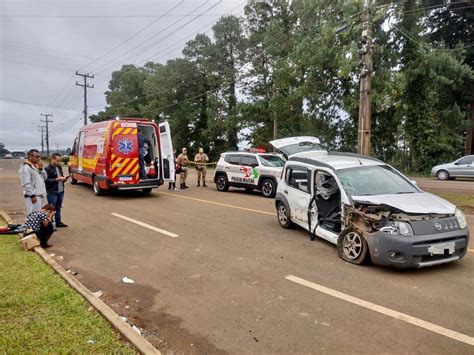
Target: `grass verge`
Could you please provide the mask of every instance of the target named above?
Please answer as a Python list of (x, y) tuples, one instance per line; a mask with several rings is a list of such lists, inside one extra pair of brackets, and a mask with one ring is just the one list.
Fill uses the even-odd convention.
[[(35, 253), (21, 251), (18, 242), (18, 237), (14, 235), (0, 235), (0, 353), (109, 353), (136, 354), (134, 348), (129, 344), (120, 340), (120, 335), (114, 331), (108, 322), (95, 310), (89, 311), (87, 302), (71, 288)], [(0, 218), (0, 225), (6, 225), (5, 221)]]

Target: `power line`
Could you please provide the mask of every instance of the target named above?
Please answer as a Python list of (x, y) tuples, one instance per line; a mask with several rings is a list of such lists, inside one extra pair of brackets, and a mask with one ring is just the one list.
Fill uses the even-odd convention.
[[(61, 18), (98, 18), (96, 19), (110, 18), (114, 19), (115, 18), (155, 18), (159, 16), (164, 17), (170, 18), (177, 17), (190, 17), (193, 15), (186, 15), (188, 14), (182, 15), (178, 14), (172, 15), (147, 14), (129, 15), (49, 15), (27, 14), (0, 14), (0, 18)], [(216, 17), (221, 16), (218, 14), (209, 14), (205, 17)]]
[(94, 63), (98, 60), (103, 58), (114, 51), (122, 46), (145, 31), (147, 29), (156, 23), (165, 16), (172, 11), (182, 4), (185, 1), (183, 0), (177, 4), (170, 9), (165, 14), (161, 15), (154, 20), (126, 39), (99, 57), (95, 59), (91, 62), (80, 68), (79, 70), (83, 70), (86, 67)]
[(61, 107), (46, 105), (42, 104), (34, 103), (18, 100), (3, 98), (0, 97), (0, 100), (6, 102), (10, 102), (15, 103), (41, 107), (52, 108), (61, 110), (66, 111), (76, 111), (78, 110), (73, 110), (61, 108)]
[[(136, 52), (134, 51), (140, 51), (140, 47), (146, 43), (152, 40), (159, 34), (169, 30), (173, 26), (180, 22), (180, 20), (173, 24), (169, 27), (154, 34), (138, 44), (134, 47), (120, 55), (114, 60), (109, 63), (111, 64), (103, 64), (96, 68), (95, 71), (103, 70), (106, 68), (112, 68), (115, 64), (128, 59), (134, 57)], [(183, 26), (173, 31), (175, 32), (180, 30), (200, 16), (201, 15), (195, 16), (193, 20), (187, 22), (185, 26)], [(189, 14), (191, 14), (200, 8), (204, 6), (207, 2), (200, 5), (196, 8), (192, 10)], [(205, 12), (210, 10), (214, 7), (221, 3), (221, 0), (210, 8), (205, 11)], [(157, 43), (156, 40), (153, 45)], [(130, 56), (129, 53), (133, 53)]]

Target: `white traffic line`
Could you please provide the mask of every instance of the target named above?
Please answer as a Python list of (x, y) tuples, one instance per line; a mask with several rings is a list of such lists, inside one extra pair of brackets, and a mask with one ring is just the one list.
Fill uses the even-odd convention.
[(349, 295), (323, 286), (300, 278), (289, 274), (285, 279), (299, 284), (334, 297), (357, 305), (385, 315), (411, 324), (430, 331), (447, 337), (469, 345), (474, 346), (474, 337), (468, 336), (420, 319), (411, 316), (397, 311), (392, 310), (387, 308)]
[(174, 238), (178, 237), (178, 235), (173, 233), (156, 227), (137, 220), (131, 218), (117, 213), (112, 213), (110, 214), (114, 216), (123, 219), (141, 226), (157, 232), (168, 236)]

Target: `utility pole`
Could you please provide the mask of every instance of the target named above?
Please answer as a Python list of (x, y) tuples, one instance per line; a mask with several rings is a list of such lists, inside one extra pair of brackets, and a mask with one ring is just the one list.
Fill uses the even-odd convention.
[(41, 153), (44, 154), (44, 140), (45, 126), (41, 125), (38, 125), (38, 131), (41, 132)]
[(54, 121), (48, 119), (50, 118), (49, 117), (54, 115), (50, 114), (43, 114), (41, 113), (40, 115), (45, 117), (45, 120), (41, 120), (41, 122), (45, 123), (46, 135), (45, 139), (46, 143), (47, 154), (48, 158), (50, 156), (49, 143), (49, 123), (51, 123)]
[(360, 74), (360, 95), (359, 106), (358, 129), (358, 154), (370, 155), (371, 145), (371, 99), (372, 77), (373, 64), (372, 61), (372, 0), (364, 0), (364, 6), (362, 14), (363, 28), (362, 26), (361, 46), (359, 53), (361, 57), (362, 67)]
[(83, 110), (84, 118), (84, 125), (87, 125), (87, 88), (94, 88), (94, 85), (91, 85), (87, 84), (87, 78), (94, 78), (94, 75), (84, 74), (82, 74), (77, 71), (76, 70), (76, 75), (78, 76), (82, 76), (84, 81), (84, 84), (79, 84), (76, 80), (76, 85), (79, 86), (84, 87), (84, 112)]

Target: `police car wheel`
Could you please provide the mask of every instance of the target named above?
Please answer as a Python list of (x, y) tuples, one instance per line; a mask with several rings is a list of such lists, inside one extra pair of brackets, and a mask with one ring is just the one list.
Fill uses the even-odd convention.
[(261, 187), (261, 191), (263, 196), (266, 197), (271, 198), (275, 196), (276, 192), (276, 187), (274, 181), (270, 179), (266, 179), (262, 182)]
[(216, 186), (218, 191), (224, 192), (228, 191), (229, 187), (229, 184), (226, 175), (221, 174), (217, 176), (216, 181)]
[(277, 207), (277, 214), (279, 223), (281, 227), (286, 228), (290, 228), (294, 225), (291, 221), (289, 212), (286, 206), (283, 202), (278, 202)]
[(102, 196), (104, 194), (103, 189), (102, 190), (99, 186), (99, 182), (97, 178), (98, 177), (94, 177), (93, 182), (93, 190), (95, 195), (98, 196)]

